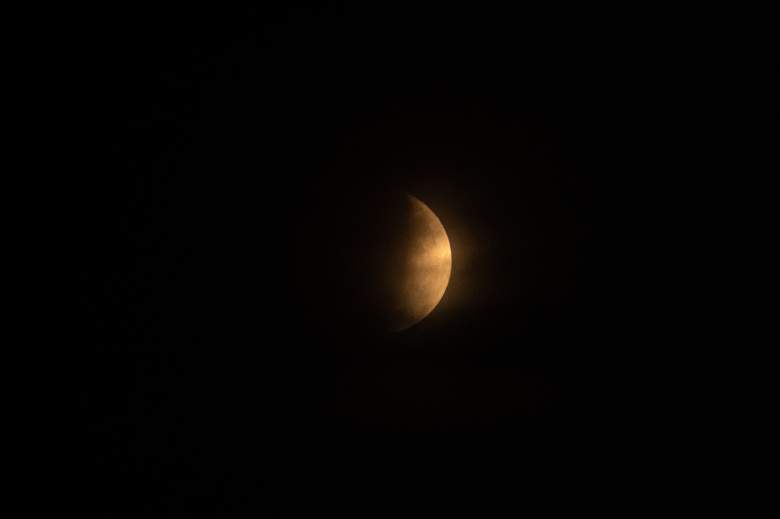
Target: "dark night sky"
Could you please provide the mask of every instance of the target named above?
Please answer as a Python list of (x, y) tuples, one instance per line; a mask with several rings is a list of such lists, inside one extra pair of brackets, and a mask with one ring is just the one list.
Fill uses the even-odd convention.
[[(652, 281), (631, 266), (637, 229), (630, 223), (638, 187), (659, 163), (659, 131), (673, 132), (666, 120), (671, 71), (663, 76), (654, 47), (630, 16), (623, 26), (591, 22), (599, 13), (572, 13), (567, 19), (527, 10), (515, 12), (391, 11), (368, 7), (117, 12), (107, 16), (91, 54), (100, 78), (90, 93), (102, 117), (97, 168), (84, 175), (82, 297), (89, 324), (78, 370), (90, 452), (88, 467), (105, 502), (96, 505), (138, 517), (143, 510), (188, 518), (193, 510), (213, 516), (277, 510), (287, 499), (299, 504), (305, 488), (321, 488), (362, 458), (349, 444), (362, 431), (474, 431), (504, 434), (527, 461), (584, 440), (587, 430), (621, 424), (642, 406), (637, 383), (648, 374), (640, 365), (652, 336), (634, 325), (646, 308), (636, 293)], [(357, 198), (365, 187), (391, 187), (415, 193), (439, 214), (453, 241), (456, 269), (446, 296), (434, 314), (407, 333), (396, 336), (320, 328), (304, 309), (307, 295), (291, 252), (325, 203), (347, 193)], [(310, 269), (322, 269), (316, 257), (333, 242), (319, 235), (313, 239)], [(395, 478), (417, 469), (395, 467), (367, 473)], [(334, 469), (301, 468), (314, 459), (328, 459)]]

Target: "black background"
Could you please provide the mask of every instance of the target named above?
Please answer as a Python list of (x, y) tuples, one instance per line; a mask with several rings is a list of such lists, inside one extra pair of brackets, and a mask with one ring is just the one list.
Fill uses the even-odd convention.
[[(481, 472), (523, 496), (532, 481), (554, 494), (575, 487), (585, 494), (594, 480), (585, 475), (570, 487), (541, 475), (540, 466), (556, 472), (554, 459), (593, 455), (636, 418), (653, 412), (645, 396), (649, 353), (654, 333), (647, 319), (655, 304), (648, 292), (652, 247), (635, 245), (644, 237), (635, 217), (655, 168), (668, 157), (683, 118), (670, 119), (678, 68), (642, 16), (625, 13), (618, 25), (599, 12), (540, 13), (532, 9), (501, 12), (445, 9), (409, 10), (343, 6), (293, 8), (285, 5), (260, 9), (228, 8), (106, 13), (86, 56), (97, 78), (85, 87), (100, 116), (97, 165), (83, 181), (82, 300), (88, 322), (78, 372), (89, 447), (86, 461), (97, 513), (156, 516), (295, 515), (294, 509), (316, 510), (316, 489), (335, 499), (416, 481), (424, 488), (454, 476), (466, 459), (475, 460)], [(305, 307), (312, 297), (338, 307), (339, 294), (307, 294), (291, 252), (306, 242), (306, 230), (329, 199), (357, 198), (365, 187), (403, 189), (420, 197), (440, 216), (453, 242), (455, 272), (442, 304), (429, 318), (400, 336), (321, 327)], [(409, 437), (366, 441), (360, 432), (488, 432), (506, 439), (509, 450), (489, 453), (495, 440), (420, 440), (441, 457), (427, 468), (420, 448), (407, 449)], [(318, 270), (317, 256), (330, 240), (317, 236), (307, 268)]]

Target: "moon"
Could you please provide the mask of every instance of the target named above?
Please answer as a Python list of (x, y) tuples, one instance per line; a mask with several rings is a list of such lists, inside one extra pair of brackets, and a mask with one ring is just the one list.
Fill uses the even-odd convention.
[(291, 245), (290, 279), (293, 283), (289, 303), (300, 310), (300, 315), (312, 330), (320, 330), (335, 340), (328, 343), (338, 345), (337, 337), (344, 336), (364, 337), (407, 330), (427, 317), (440, 303), (448, 286), (452, 270), (452, 255), (449, 237), (440, 219), (422, 200), (406, 192), (382, 186), (347, 186), (336, 183), (306, 197), (305, 212), (298, 222)]
[(449, 238), (441, 221), (431, 209), (419, 199), (411, 195), (407, 195), (408, 213), (408, 244), (403, 262), (396, 303), (396, 318), (391, 330), (396, 332), (405, 330), (427, 317), (440, 302), (449, 283), (452, 269), (452, 256)]

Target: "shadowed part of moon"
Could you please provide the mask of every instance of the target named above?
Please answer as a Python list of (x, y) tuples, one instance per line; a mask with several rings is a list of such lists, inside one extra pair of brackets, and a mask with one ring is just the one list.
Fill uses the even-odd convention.
[(444, 294), (450, 279), (452, 262), (450, 242), (442, 223), (429, 207), (413, 196), (407, 196), (408, 208), (408, 245), (402, 267), (402, 275), (396, 302), (396, 320), (392, 327), (393, 331), (400, 331), (408, 328), (425, 318), (437, 306)]

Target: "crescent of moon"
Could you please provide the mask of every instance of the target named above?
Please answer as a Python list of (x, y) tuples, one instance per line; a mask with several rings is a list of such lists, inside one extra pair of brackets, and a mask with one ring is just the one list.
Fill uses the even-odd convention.
[(412, 209), (410, 214), (412, 234), (410, 246), (405, 267), (405, 274), (401, 289), (401, 297), (404, 317), (395, 331), (404, 330), (419, 322), (431, 313), (441, 300), (449, 283), (452, 267), (452, 256), (449, 238), (440, 220), (430, 208), (415, 196), (407, 195)]

